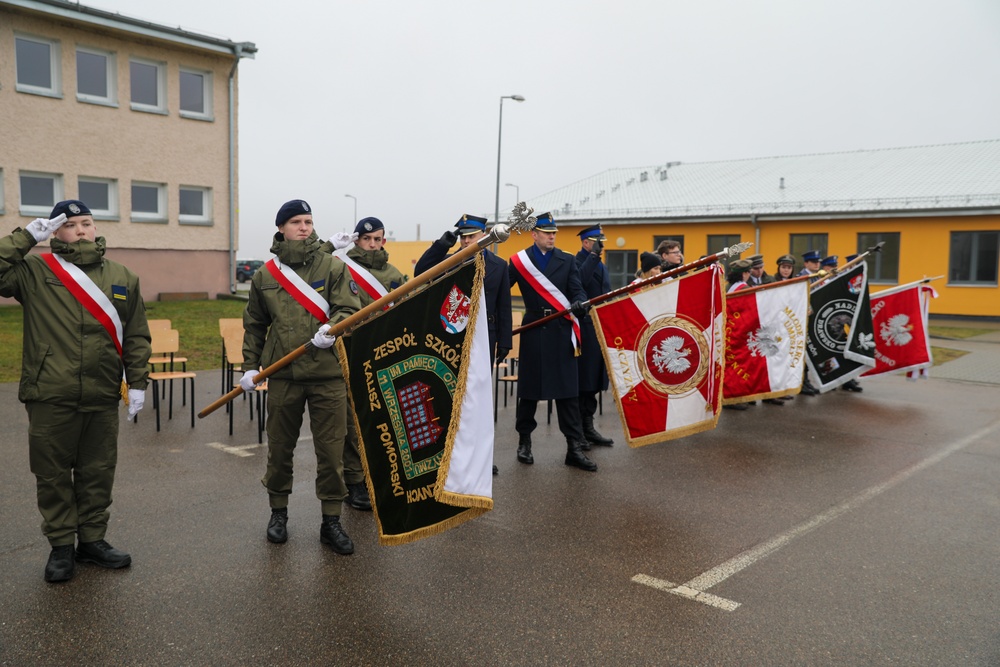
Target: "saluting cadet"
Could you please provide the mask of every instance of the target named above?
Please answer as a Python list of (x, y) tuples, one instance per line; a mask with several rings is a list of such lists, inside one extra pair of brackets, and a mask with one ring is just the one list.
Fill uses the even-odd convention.
[[(582, 352), (578, 360), (579, 382), (579, 400), (585, 444), (612, 447), (613, 440), (599, 433), (593, 424), (598, 405), (597, 393), (608, 388), (609, 380), (594, 323), (587, 312), (579, 319), (582, 336)], [(587, 228), (578, 233), (581, 240), (581, 248), (575, 258), (582, 285), (588, 301), (611, 291), (609, 274), (601, 259), (605, 237), (599, 224)]]
[[(24, 312), (23, 356), (19, 400), (25, 404), (29, 419), (28, 439), (30, 466), (36, 478), (38, 508), (43, 518), (42, 529), (52, 548), (43, 575), (47, 582), (62, 582), (73, 578), (76, 560), (114, 569), (130, 566), (132, 557), (105, 541), (117, 458), (118, 402), (128, 396), (128, 417), (133, 417), (143, 408), (150, 352), (150, 336), (137, 276), (122, 265), (104, 258), (106, 241), (97, 235), (90, 209), (80, 200), (57, 202), (48, 219), (40, 218), (0, 240), (0, 295), (20, 301)], [(28, 255), (30, 248), (50, 238), (51, 253)]]
[(516, 412), (516, 429), (519, 435), (517, 460), (526, 464), (533, 464), (531, 434), (536, 427), (535, 414), (538, 400), (555, 400), (559, 426), (567, 442), (566, 465), (596, 472), (598, 466), (583, 453), (583, 435), (579, 405), (579, 388), (577, 360), (581, 334), (578, 318), (586, 314), (587, 308), (582, 302), (586, 299), (574, 257), (555, 247), (557, 226), (550, 213), (538, 215), (536, 225), (531, 232), (534, 244), (511, 257), (509, 269), (510, 281), (519, 285), (526, 309), (522, 327), (551, 314), (570, 308), (573, 312), (522, 333), (518, 379), (518, 398)]
[(314, 229), (312, 210), (306, 202), (297, 198), (282, 205), (275, 218), (277, 229), (271, 249), (275, 257), (254, 274), (244, 317), (244, 375), (240, 383), (245, 391), (252, 391), (258, 368), (269, 366), (311, 339), (313, 349), (269, 377), (267, 399), (268, 461), (263, 483), (268, 492), (271, 515), (265, 535), (272, 544), (287, 541), (288, 499), (293, 487), (293, 455), (307, 404), (317, 461), (316, 494), (321, 503), (320, 541), (342, 555), (354, 553), (354, 544), (340, 523), (342, 504), (347, 492), (343, 477), (343, 452), (347, 418), (347, 388), (337, 355), (333, 349), (334, 336), (327, 335), (331, 325), (344, 320), (361, 307), (357, 289), (346, 266), (323, 251)]
[[(376, 217), (366, 217), (358, 222), (353, 234), (348, 237), (338, 234), (322, 247), (325, 252), (334, 252), (334, 257), (346, 263), (351, 278), (359, 293), (361, 307), (365, 307), (405, 283), (409, 278), (388, 261), (388, 252), (384, 249), (385, 239), (384, 223)], [(347, 503), (350, 507), (363, 511), (372, 511), (372, 506), (364, 476), (354, 418), (349, 408), (343, 455), (344, 475), (348, 491)]]
[[(482, 253), (485, 263), (485, 270), (483, 286), (487, 313), (489, 345), (492, 364), (501, 363), (508, 355), (512, 347), (512, 321), (510, 287), (507, 263), (488, 250), (483, 248)], [(463, 249), (479, 241), (486, 233), (487, 219), (465, 214), (455, 224), (458, 233), (449, 230), (445, 231), (439, 239), (431, 244), (415, 265), (414, 272), (415, 276), (419, 275), (445, 259), (451, 247), (459, 240)], [(498, 467), (493, 464), (493, 474), (498, 474)]]

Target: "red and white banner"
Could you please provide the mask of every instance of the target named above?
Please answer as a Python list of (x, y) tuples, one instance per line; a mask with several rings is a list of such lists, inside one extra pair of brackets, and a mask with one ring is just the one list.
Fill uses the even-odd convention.
[(721, 403), (724, 346), (723, 337), (725, 299), (720, 269), (713, 265), (707, 269), (597, 306), (592, 311), (627, 442), (632, 448), (676, 438), (714, 428), (717, 422)]
[(725, 367), (723, 386), (723, 404), (748, 402), (752, 400), (772, 398), (799, 393), (802, 384), (807, 336), (807, 317), (809, 301), (809, 283), (806, 279), (797, 281), (772, 283), (760, 288), (729, 293), (726, 298)]
[(926, 371), (933, 363), (928, 325), (929, 300), (938, 296), (932, 287), (921, 284), (910, 284), (886, 290), (870, 295), (876, 347), (875, 354), (876, 366), (862, 375), (869, 376), (887, 373), (910, 373), (911, 377), (920, 376), (926, 377)]

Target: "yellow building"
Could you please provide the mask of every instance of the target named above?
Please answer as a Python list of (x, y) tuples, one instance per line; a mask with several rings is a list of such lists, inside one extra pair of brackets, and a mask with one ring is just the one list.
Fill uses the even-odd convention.
[(0, 0), (0, 233), (6, 234), (38, 217), (47, 217), (56, 200), (83, 199), (93, 212), (99, 234), (108, 238), (108, 257), (123, 262), (140, 276), (145, 298), (153, 300), (162, 292), (229, 292), (233, 288), (237, 218), (237, 67), (240, 59), (254, 57), (256, 46), (202, 35), (60, 0)]
[[(929, 277), (943, 276), (931, 283), (940, 296), (930, 304), (932, 315), (1000, 317), (1000, 139), (957, 144), (687, 164), (675, 162), (649, 167), (613, 169), (526, 201), (537, 212), (552, 211), (559, 225), (558, 247), (574, 253), (581, 248), (575, 234), (586, 226), (601, 223), (607, 238), (605, 259), (615, 288), (633, 279), (640, 251), (652, 251), (663, 238), (680, 239), (687, 262), (740, 242), (755, 243), (747, 254), (763, 253), (767, 272), (774, 274), (778, 256), (816, 250), (824, 256), (838, 254), (842, 265), (846, 256), (883, 242), (883, 250), (868, 261), (871, 292)], [(499, 248), (504, 258), (531, 244), (530, 235), (512, 239)]]

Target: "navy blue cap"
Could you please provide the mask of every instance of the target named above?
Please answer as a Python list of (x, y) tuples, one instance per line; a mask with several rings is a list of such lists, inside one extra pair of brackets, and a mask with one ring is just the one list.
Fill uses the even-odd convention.
[(846, 262), (850, 262), (857, 258), (860, 255), (856, 254), (853, 254), (846, 256), (845, 260)]
[(486, 231), (487, 219), (467, 214), (464, 214), (460, 220), (455, 223), (459, 235), (464, 236)]
[(52, 210), (48, 219), (53, 219), (61, 214), (65, 214), (68, 219), (75, 216), (91, 215), (90, 209), (81, 200), (66, 200), (57, 203)]
[(535, 217), (537, 221), (534, 227), (534, 230), (546, 232), (556, 232), (557, 228), (556, 223), (550, 212), (546, 212)]
[(821, 255), (818, 251), (814, 250), (810, 250), (802, 255), (802, 260), (805, 262), (811, 262), (815, 261), (817, 262), (821, 260)]
[(836, 267), (838, 264), (838, 255), (832, 255), (822, 259), (821, 266), (829, 266)]
[(277, 214), (275, 220), (275, 225), (279, 227), (292, 218), (299, 215), (312, 214), (311, 208), (308, 203), (301, 199), (297, 199), (286, 202), (282, 205)]
[(595, 225), (581, 230), (578, 234), (582, 241), (591, 238), (595, 238), (603, 242), (607, 239), (603, 233), (600, 225)]
[(355, 227), (354, 232), (360, 235), (371, 233), (375, 231), (384, 229), (384, 224), (378, 218), (372, 217), (367, 217), (360, 220)]

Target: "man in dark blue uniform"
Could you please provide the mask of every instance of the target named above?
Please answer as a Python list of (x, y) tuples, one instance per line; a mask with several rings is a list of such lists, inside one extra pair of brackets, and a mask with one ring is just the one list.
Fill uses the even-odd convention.
[[(482, 253), (485, 262), (484, 289), (487, 314), (490, 353), (493, 364), (499, 363), (506, 358), (512, 347), (512, 322), (510, 284), (506, 262), (485, 248)], [(414, 276), (419, 275), (445, 259), (451, 247), (460, 239), (462, 250), (469, 245), (478, 242), (486, 233), (487, 219), (466, 214), (455, 225), (457, 232), (448, 230), (428, 248), (415, 265)], [(497, 465), (493, 465), (493, 475), (498, 473)]]
[[(582, 353), (578, 360), (579, 384), (579, 401), (585, 442), (598, 446), (612, 446), (613, 440), (600, 434), (593, 425), (598, 404), (597, 393), (607, 389), (609, 381), (593, 320), (587, 313), (580, 320), (582, 335)], [(582, 285), (588, 300), (610, 292), (611, 288), (609, 274), (601, 259), (605, 238), (599, 224), (587, 228), (578, 233), (581, 239), (581, 248), (575, 258)]]
[(584, 441), (579, 404), (579, 390), (577, 357), (580, 332), (576, 319), (586, 314), (588, 308), (581, 303), (586, 299), (574, 256), (555, 248), (556, 225), (549, 212), (537, 216), (537, 224), (532, 231), (533, 245), (512, 256), (509, 269), (510, 283), (518, 283), (525, 305), (524, 326), (569, 307), (573, 312), (521, 333), (516, 429), (519, 434), (518, 461), (527, 464), (533, 464), (531, 434), (537, 425), (535, 414), (538, 400), (555, 400), (560, 430), (567, 440), (566, 464), (588, 471), (596, 471), (597, 465), (583, 454)]

